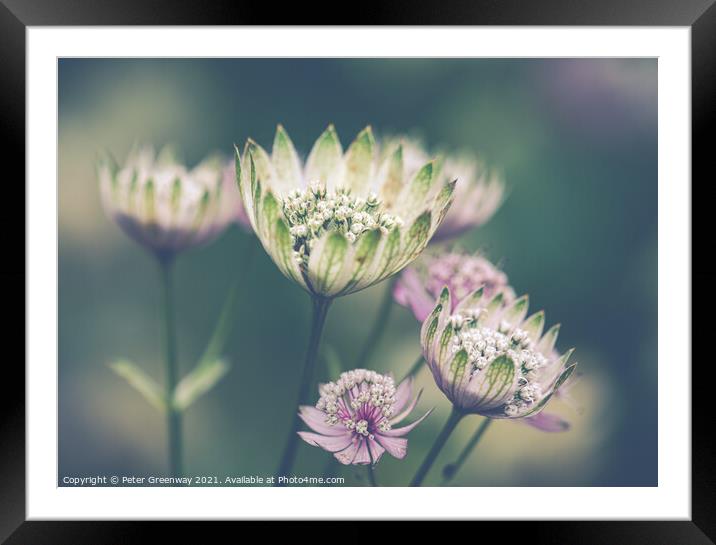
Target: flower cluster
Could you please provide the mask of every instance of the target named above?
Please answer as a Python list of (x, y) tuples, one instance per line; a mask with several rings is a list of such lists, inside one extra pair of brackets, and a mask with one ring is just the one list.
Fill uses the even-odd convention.
[(457, 409), (467, 413), (475, 413), (494, 418), (521, 418), (536, 415), (573, 372), (575, 365), (567, 366), (571, 351), (561, 357), (553, 350), (560, 326), (553, 326), (543, 337), (544, 313), (539, 311), (525, 320), (528, 306), (527, 296), (520, 297), (507, 306), (504, 302), (502, 292), (489, 299), (481, 288), (461, 302), (453, 311), (450, 292), (445, 288), (432, 312), (424, 322), (421, 333), (423, 352), (437, 384)]
[(428, 160), (415, 170), (404, 161), (401, 145), (381, 154), (370, 128), (363, 129), (344, 153), (334, 128), (330, 125), (315, 143), (304, 165), (285, 130), (278, 126), (271, 155), (253, 141), (248, 142), (243, 153), (236, 152), (237, 175), (243, 200), (251, 223), (262, 244), (284, 275), (314, 295), (330, 298), (355, 292), (368, 287), (396, 273), (414, 260), (427, 245), (449, 209), (455, 183), (437, 177), (435, 162)]
[(103, 157), (98, 163), (97, 168), (103, 205), (108, 213), (130, 237), (153, 251), (162, 258), (172, 257), (176, 252), (211, 241), (232, 222), (237, 220), (236, 214), (241, 204), (240, 196), (235, 186), (224, 174), (220, 160), (214, 157), (206, 159), (190, 171), (166, 149), (157, 155), (152, 148), (144, 147), (132, 150), (125, 162), (121, 167), (109, 156)]
[(453, 308), (467, 296), (482, 286), (486, 297), (491, 297), (502, 291), (504, 302), (509, 303), (514, 299), (515, 293), (509, 285), (507, 275), (495, 266), (483, 256), (456, 251), (425, 252), (413, 265), (402, 271), (393, 289), (393, 297), (398, 304), (410, 308), (418, 321), (423, 321), (433, 308), (436, 300), (446, 285), (450, 291)]
[(343, 234), (350, 243), (354, 243), (365, 233), (378, 230), (384, 235), (388, 235), (393, 228), (402, 226), (403, 222), (400, 218), (384, 211), (382, 204), (376, 193), (372, 193), (366, 198), (352, 196), (350, 191), (342, 188), (328, 193), (325, 187), (318, 184), (312, 184), (307, 190), (296, 189), (289, 193), (282, 203), (282, 210), (288, 224), (295, 256), (302, 266), (307, 266), (312, 246), (325, 231), (335, 231)]
[(407, 453), (407, 440), (403, 437), (426, 417), (430, 411), (412, 424), (399, 428), (392, 427), (406, 418), (411, 413), (418, 401), (419, 395), (411, 401), (412, 379), (407, 379), (396, 387), (391, 376), (364, 369), (357, 369), (340, 374), (339, 380), (318, 386), (320, 397), (315, 407), (305, 406), (300, 407), (299, 417), (315, 432), (299, 432), (299, 436), (308, 443), (330, 451), (343, 464), (376, 464), (386, 450), (396, 458), (402, 459)]

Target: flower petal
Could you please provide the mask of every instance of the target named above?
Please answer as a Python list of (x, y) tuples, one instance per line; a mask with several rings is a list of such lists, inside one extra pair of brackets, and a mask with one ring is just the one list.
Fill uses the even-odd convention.
[[(431, 414), (434, 409), (432, 408), (424, 414), (424, 415), (414, 422), (406, 426), (399, 428), (394, 428), (388, 431), (384, 432), (380, 432), (376, 437), (401, 437), (405, 435), (414, 429), (418, 425), (426, 418)], [(383, 446), (387, 446), (385, 444), (381, 443)]]
[(314, 407), (310, 406), (301, 406), (299, 409), (299, 417), (315, 432), (328, 436), (333, 436), (344, 435), (346, 431), (345, 427), (341, 425), (331, 425), (325, 422), (326, 415)]
[(419, 401), (422, 394), (423, 390), (421, 389), (412, 401), (408, 405), (407, 407), (402, 410), (400, 409), (396, 409), (396, 412), (400, 411), (396, 416), (391, 419), (390, 423), (393, 425), (398, 423), (405, 419), (413, 410)]
[(358, 286), (367, 274), (377, 253), (383, 235), (378, 229), (364, 233), (353, 246), (343, 270), (338, 278), (334, 289), (338, 295), (345, 295), (359, 290)]
[(293, 189), (301, 187), (302, 181), (301, 163), (291, 140), (282, 125), (278, 124), (273, 144), (271, 159), (275, 168), (276, 178), (276, 186), (283, 195)]
[(332, 294), (340, 273), (344, 266), (345, 258), (349, 248), (348, 240), (342, 233), (335, 231), (326, 231), (312, 247), (309, 259), (307, 275), (314, 293), (321, 295), (328, 295)]
[(423, 251), (429, 239), (431, 220), (431, 210), (427, 210), (419, 215), (408, 230), (404, 238), (400, 252), (400, 257), (392, 266), (390, 272), (391, 274), (398, 271), (411, 262)]
[(502, 404), (507, 397), (514, 391), (516, 381), (518, 377), (513, 360), (504, 354), (494, 359), (488, 367), (473, 376), (468, 389), (471, 398), (472, 409), (477, 410), (488, 410)]
[(406, 219), (414, 218), (416, 210), (420, 210), (424, 205), (434, 179), (434, 171), (435, 165), (432, 160), (419, 169), (413, 178), (404, 189), (397, 204), (397, 214)]
[(527, 312), (529, 304), (529, 299), (528, 295), (523, 295), (516, 300), (509, 306), (505, 309), (500, 318), (514, 327), (519, 325), (524, 318)]
[(261, 236), (260, 241), (281, 271), (286, 277), (294, 281), (306, 290), (309, 290), (304, 279), (294, 255), (291, 237), (285, 221), (282, 218), (277, 221), (273, 230), (274, 236), (274, 240), (265, 240)]
[(271, 159), (267, 152), (259, 145), (250, 138), (247, 142), (247, 149), (254, 162), (257, 180), (263, 183), (266, 187), (270, 187), (273, 181), (276, 177), (274, 168), (272, 164)]
[(540, 338), (543, 330), (545, 318), (544, 311), (539, 311), (528, 318), (520, 328), (526, 331), (533, 342), (537, 342)]
[(408, 441), (404, 438), (387, 436), (382, 433), (375, 436), (377, 442), (393, 457), (399, 459), (403, 459), (407, 454), (407, 447)]
[(348, 465), (352, 464), (356, 456), (359, 446), (358, 442), (352, 439), (350, 445), (345, 449), (334, 453), (334, 457), (343, 465)]
[(521, 419), (519, 421), (545, 432), (560, 432), (567, 431), (570, 427), (570, 423), (557, 415), (543, 412), (540, 412), (539, 414)]
[(415, 317), (419, 322), (423, 322), (431, 312), (435, 306), (435, 302), (433, 298), (422, 285), (418, 272), (411, 268), (403, 270), (399, 279), (395, 284), (393, 291), (393, 297), (400, 305), (408, 307), (413, 313)]
[(385, 162), (384, 167), (385, 171), (382, 183), (380, 189), (380, 197), (387, 208), (392, 209), (395, 202), (403, 187), (404, 181), (403, 174), (404, 170), (403, 163), (403, 147), (401, 143)]
[(546, 355), (551, 353), (556, 343), (560, 329), (560, 324), (556, 324), (549, 329), (544, 335), (539, 342), (537, 346), (537, 351), (541, 352), (541, 353)]
[(382, 456), (386, 449), (380, 445), (375, 439), (370, 439), (370, 438), (366, 441), (369, 449), (369, 453), (371, 457), (373, 465), (375, 464), (380, 460)]
[(365, 465), (371, 463), (371, 459), (368, 444), (368, 439), (361, 439), (355, 455), (351, 463), (354, 464)]
[(310, 445), (320, 447), (325, 450), (331, 452), (338, 452), (342, 451), (350, 446), (352, 442), (352, 433), (346, 429), (346, 433), (339, 436), (327, 436), (316, 433), (306, 432), (303, 431), (297, 432), (300, 437)]
[(410, 399), (412, 391), (413, 379), (412, 377), (407, 377), (397, 386), (395, 394), (395, 401), (393, 405), (394, 412), (397, 413), (403, 410), (403, 409), (408, 403)]
[(325, 184), (328, 189), (332, 189), (331, 185), (335, 180), (336, 172), (341, 165), (343, 152), (341, 145), (333, 125), (329, 125), (315, 143), (310, 153), (306, 163), (305, 176), (307, 182), (319, 181)]
[(370, 127), (366, 127), (357, 136), (348, 149), (345, 156), (345, 185), (351, 190), (354, 195), (361, 196), (367, 195), (372, 176), (374, 147), (375, 141)]

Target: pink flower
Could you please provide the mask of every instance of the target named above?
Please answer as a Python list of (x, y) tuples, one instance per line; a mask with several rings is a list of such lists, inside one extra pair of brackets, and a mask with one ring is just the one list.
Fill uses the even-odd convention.
[(420, 393), (411, 401), (412, 378), (408, 378), (395, 388), (393, 377), (362, 368), (342, 373), (337, 381), (319, 385), (319, 392), (321, 396), (316, 406), (300, 406), (298, 415), (314, 432), (298, 432), (299, 436), (310, 445), (319, 447), (334, 454), (335, 458), (344, 465), (377, 463), (386, 451), (393, 457), (401, 459), (407, 455), (407, 440), (404, 436), (429, 415), (432, 409), (413, 423), (397, 429), (392, 426), (404, 420), (414, 409), (420, 397)]
[(410, 309), (418, 321), (422, 322), (430, 314), (443, 287), (447, 286), (450, 292), (453, 310), (466, 297), (482, 286), (486, 297), (491, 297), (499, 292), (503, 292), (503, 300), (508, 303), (514, 299), (514, 292), (509, 285), (507, 275), (482, 256), (458, 252), (445, 252), (434, 254), (424, 254), (418, 263), (404, 270), (395, 284), (393, 294), (394, 300), (399, 304)]

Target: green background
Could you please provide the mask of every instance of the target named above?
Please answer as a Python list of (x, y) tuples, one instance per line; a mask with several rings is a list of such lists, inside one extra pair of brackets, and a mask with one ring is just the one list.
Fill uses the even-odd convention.
[[(560, 350), (574, 346), (583, 377), (572, 390), (578, 411), (556, 401), (549, 407), (573, 422), (569, 433), (545, 434), (517, 422), (495, 422), (454, 483), (460, 486), (653, 486), (657, 485), (657, 64), (655, 59), (431, 59), (286, 60), (278, 59), (110, 60), (60, 59), (59, 68), (59, 475), (145, 475), (166, 473), (164, 419), (106, 366), (117, 357), (128, 357), (162, 381), (158, 271), (154, 261), (103, 214), (93, 167), (96, 154), (104, 148), (123, 158), (133, 143), (175, 144), (190, 165), (216, 149), (228, 155), (249, 136), (269, 148), (277, 122), (283, 124), (304, 155), (327, 124), (334, 123), (344, 146), (368, 123), (379, 134), (408, 133), (423, 137), (430, 146), (475, 150), (503, 170), (509, 190), (507, 201), (488, 224), (460, 239), (464, 249), (480, 249), (504, 268), (517, 292), (530, 294), (532, 310), (545, 308), (548, 325), (561, 322)], [(189, 475), (267, 475), (275, 469), (291, 419), (311, 311), (308, 295), (284, 278), (260, 248), (249, 266), (245, 255), (254, 238), (232, 226), (216, 243), (181, 255), (176, 271), (179, 359), (183, 373), (190, 369), (202, 351), (232, 279), (247, 267), (241, 311), (226, 352), (234, 368), (214, 390), (194, 404), (185, 417), (186, 465)], [(406, 485), (447, 417), (449, 405), (425, 371), (418, 381), (425, 391), (415, 416), (435, 405), (436, 411), (409, 436), (409, 454), (403, 462), (385, 456), (376, 470), (382, 485)], [(351, 367), (386, 286), (381, 284), (338, 301), (331, 309), (325, 339)], [(372, 367), (402, 375), (419, 353), (418, 325), (408, 311), (396, 306)], [(455, 457), (481, 420), (473, 416), (462, 421), (425, 484), (436, 484), (440, 468)], [(295, 469), (299, 475), (319, 475), (330, 454), (302, 443)], [(364, 484), (362, 468), (345, 468), (346, 484)]]

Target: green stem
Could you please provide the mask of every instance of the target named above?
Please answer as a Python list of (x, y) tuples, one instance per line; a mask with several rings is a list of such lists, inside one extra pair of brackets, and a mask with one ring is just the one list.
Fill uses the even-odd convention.
[(482, 422), (455, 462), (447, 465), (443, 468), (443, 480), (442, 485), (448, 484), (454, 477), (460, 469), (492, 422), (492, 419), (486, 417)]
[(378, 486), (372, 461), (368, 465), (367, 463), (368, 480), (370, 484), (373, 488)]
[(172, 283), (172, 270), (173, 262), (172, 258), (160, 259), (162, 291), (162, 303), (163, 311), (165, 358), (166, 371), (165, 393), (167, 401), (167, 423), (169, 470), (171, 476), (182, 476), (182, 432), (181, 413), (174, 408), (172, 400), (178, 377), (176, 357), (174, 312), (174, 305)]
[(406, 379), (414, 376), (418, 374), (420, 370), (424, 367), (424, 358), (422, 354), (421, 354), (405, 375), (401, 381), (401, 382)]
[(379, 307), (378, 313), (368, 336), (356, 361), (354, 368), (364, 368), (369, 364), (384, 333), (389, 319), (393, 303), (392, 294), (394, 285), (398, 278), (397, 274), (386, 282), (387, 286)]
[(445, 425), (435, 441), (431, 449), (409, 485), (413, 487), (420, 486), (452, 432), (465, 414), (453, 407), (449, 417)]
[[(322, 335), (328, 310), (333, 299), (313, 296), (313, 313), (311, 330), (299, 388), (297, 405), (306, 404), (315, 372), (316, 363)], [(294, 415), (290, 431), (276, 476), (288, 476), (291, 470), (295, 459), (299, 437), (297, 433), (300, 426), (301, 421), (298, 415), (297, 406), (293, 406)]]
[(198, 364), (199, 366), (212, 363), (221, 356), (235, 321), (240, 297), (245, 291), (241, 289), (255, 253), (256, 243), (253, 239), (248, 239), (248, 247), (245, 251), (243, 266), (238, 274), (234, 275), (234, 278), (220, 315), (218, 319), (212, 335), (202, 356)]

